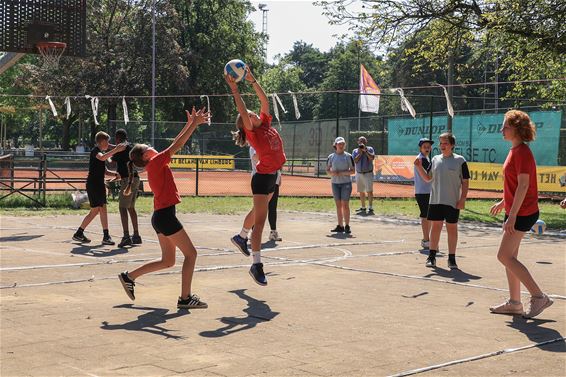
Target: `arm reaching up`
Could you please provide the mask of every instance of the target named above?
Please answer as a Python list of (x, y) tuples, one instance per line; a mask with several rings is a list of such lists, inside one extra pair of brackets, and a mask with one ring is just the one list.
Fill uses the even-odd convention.
[(170, 155), (172, 156), (182, 148), (188, 140), (196, 128), (198, 126), (202, 124), (207, 123), (210, 116), (210, 112), (209, 114), (204, 107), (197, 112), (193, 106), (192, 112), (186, 111), (187, 116), (188, 120), (184, 127), (178, 135), (173, 142), (167, 149)]

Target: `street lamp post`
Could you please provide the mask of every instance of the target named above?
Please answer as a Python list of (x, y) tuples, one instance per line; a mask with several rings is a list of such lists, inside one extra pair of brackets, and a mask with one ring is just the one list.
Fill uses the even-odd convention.
[(152, 78), (151, 101), (151, 145), (155, 148), (155, 103), (156, 81), (156, 0), (153, 0), (152, 3)]

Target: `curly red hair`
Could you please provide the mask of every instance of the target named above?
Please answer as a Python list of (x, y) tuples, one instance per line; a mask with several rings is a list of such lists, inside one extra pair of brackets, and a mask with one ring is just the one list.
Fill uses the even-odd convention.
[(509, 110), (505, 115), (505, 123), (516, 131), (520, 138), (525, 142), (529, 142), (535, 140), (536, 134), (536, 128), (534, 124), (531, 120), (528, 114), (522, 111), (518, 110)]

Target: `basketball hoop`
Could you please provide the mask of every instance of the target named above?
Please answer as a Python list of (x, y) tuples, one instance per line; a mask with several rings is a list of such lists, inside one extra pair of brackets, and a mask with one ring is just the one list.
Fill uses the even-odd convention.
[(43, 67), (50, 69), (54, 69), (58, 68), (60, 58), (63, 54), (66, 48), (67, 44), (62, 42), (37, 42), (36, 46), (43, 59)]

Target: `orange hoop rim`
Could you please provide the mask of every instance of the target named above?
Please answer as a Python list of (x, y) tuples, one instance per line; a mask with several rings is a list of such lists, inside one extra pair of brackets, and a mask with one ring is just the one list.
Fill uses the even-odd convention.
[(67, 45), (66, 43), (62, 42), (56, 42), (49, 41), (45, 42), (39, 42), (36, 44), (37, 48), (41, 49), (42, 48), (54, 48), (65, 49)]

